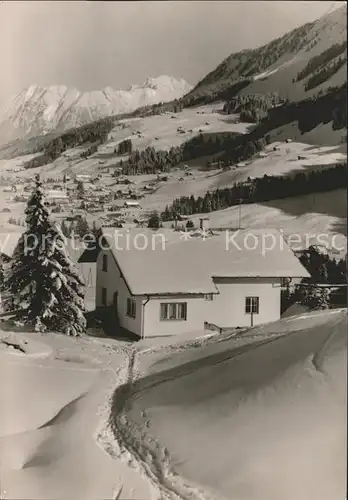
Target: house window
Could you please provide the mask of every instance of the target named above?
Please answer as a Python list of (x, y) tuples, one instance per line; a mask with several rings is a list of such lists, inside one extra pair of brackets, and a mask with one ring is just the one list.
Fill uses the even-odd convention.
[(187, 320), (187, 302), (182, 302), (180, 303), (160, 303), (160, 321), (171, 320)]
[(128, 298), (127, 299), (127, 316), (134, 318), (136, 317), (136, 302), (134, 299)]
[(213, 294), (206, 294), (204, 298), (205, 298), (205, 300), (209, 301), (213, 301)]
[(259, 297), (246, 297), (245, 304), (245, 313), (248, 314), (259, 314)]
[(102, 288), (101, 290), (102, 294), (102, 304), (105, 308), (107, 305), (107, 290), (106, 288)]
[(108, 256), (105, 254), (103, 254), (102, 269), (102, 271), (107, 272), (108, 268)]

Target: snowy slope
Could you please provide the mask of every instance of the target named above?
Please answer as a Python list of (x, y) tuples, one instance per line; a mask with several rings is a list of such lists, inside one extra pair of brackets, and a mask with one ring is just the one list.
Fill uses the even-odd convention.
[[(311, 23), (306, 24), (263, 46), (250, 50), (233, 53), (228, 57), (203, 79), (198, 84), (187, 96), (187, 100), (216, 95), (218, 97), (235, 83), (242, 80), (250, 80), (249, 84), (244, 88), (236, 92), (244, 94), (257, 93), (279, 92), (281, 96), (294, 100), (299, 100), (317, 93), (331, 86), (341, 86), (347, 79), (347, 62), (334, 74), (322, 84), (306, 93), (303, 81), (296, 82), (296, 75), (306, 66), (309, 61), (334, 45), (346, 42), (347, 36), (347, 7), (343, 6)], [(346, 58), (347, 52), (345, 51), (342, 56)]]
[(178, 80), (169, 76), (160, 76), (156, 78), (148, 78), (143, 85), (132, 85), (129, 90), (115, 90), (110, 87), (104, 89), (87, 92), (81, 92), (74, 88), (69, 88), (63, 85), (59, 86), (42, 87), (38, 85), (32, 85), (20, 93), (15, 97), (5, 113), (0, 119), (0, 141), (3, 143), (19, 137), (43, 134), (57, 129), (64, 130), (75, 126), (79, 126), (107, 116), (132, 111), (140, 107), (179, 98), (191, 90), (191, 86), (182, 79)]
[[(173, 349), (147, 355), (153, 358), (153, 363), (146, 376), (133, 384), (131, 395), (126, 404), (126, 415), (117, 420), (122, 429), (122, 419), (127, 422), (128, 431), (124, 434), (129, 443), (148, 464), (152, 443), (156, 444), (158, 453), (153, 452), (154, 467), (162, 484), (181, 492), (181, 498), (187, 498), (190, 488), (192, 499), (207, 498), (238, 500), (334, 500), (344, 498), (346, 478), (345, 462), (346, 452), (346, 378), (347, 328), (346, 309), (296, 316), (233, 336), (218, 337), (215, 342), (192, 349)], [(117, 398), (122, 395), (115, 393), (115, 414)]]
[[(9, 376), (10, 383), (0, 384), (0, 498), (8, 500), (23, 499), (51, 500), (64, 499), (93, 500), (99, 498), (125, 500), (148, 500), (155, 497), (155, 491), (146, 479), (133, 469), (118, 454), (117, 443), (106, 429), (108, 414), (108, 399), (117, 385), (122, 384), (127, 373), (127, 357), (120, 344), (111, 346), (102, 340), (85, 338), (74, 342), (70, 337), (48, 333), (44, 335), (24, 331), (16, 332), (7, 331), (10, 325), (1, 324), (0, 329), (0, 373), (2, 381)], [(22, 348), (24, 353), (8, 346), (9, 342)]]

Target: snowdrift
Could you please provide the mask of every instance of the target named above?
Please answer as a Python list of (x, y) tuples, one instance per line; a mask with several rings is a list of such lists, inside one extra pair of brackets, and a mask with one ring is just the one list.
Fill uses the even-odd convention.
[[(88, 339), (73, 339), (62, 335), (29, 333), (7, 333), (0, 330), (0, 344), (3, 339), (0, 354), (0, 497), (7, 500), (24, 499), (50, 500), (67, 499), (94, 500), (98, 498), (139, 499), (148, 499), (152, 496), (148, 483), (133, 469), (114, 452), (112, 435), (110, 439), (105, 429), (108, 413), (108, 398), (117, 385), (122, 382), (122, 371), (126, 372), (127, 360), (121, 349), (113, 349), (100, 341)], [(42, 358), (44, 350), (48, 357)]]
[[(254, 343), (239, 349), (235, 349), (235, 339), (203, 348), (203, 354), (199, 354), (199, 349), (171, 355), (161, 363), (161, 370), (150, 370), (150, 375), (134, 383), (131, 394), (125, 402), (123, 420), (127, 425), (130, 444), (134, 447), (134, 439), (138, 439), (137, 452), (146, 462), (149, 452), (145, 442), (156, 441), (163, 458), (157, 456), (157, 470), (163, 481), (175, 483), (178, 473), (191, 488), (200, 485), (205, 493), (210, 492), (216, 497), (238, 500), (323, 500), (344, 498), (346, 481), (345, 463), (346, 451), (346, 362), (347, 340), (346, 309), (292, 317), (253, 330)], [(165, 474), (161, 466), (167, 449), (169, 458)], [(131, 425), (139, 434), (130, 433)], [(120, 411), (120, 406), (114, 406), (114, 411)], [(122, 423), (119, 416), (115, 422)]]

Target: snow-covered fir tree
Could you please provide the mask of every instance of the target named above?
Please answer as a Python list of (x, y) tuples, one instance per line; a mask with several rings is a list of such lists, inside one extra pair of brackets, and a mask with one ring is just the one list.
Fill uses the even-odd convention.
[(3, 289), (5, 280), (5, 277), (4, 268), (1, 260), (1, 256), (0, 258), (0, 294)]
[(36, 186), (25, 211), (27, 228), (19, 241), (8, 272), (5, 285), (8, 292), (14, 296), (14, 306), (20, 311), (19, 315), (26, 323), (34, 325), (36, 331), (55, 331), (71, 335), (78, 335), (84, 332), (86, 328), (84, 297), (84, 281), (68, 255), (64, 237), (59, 226), (51, 220), (49, 211), (45, 205), (45, 197), (39, 177), (36, 177)]
[(301, 292), (302, 294), (302, 298), (301, 303), (306, 306), (311, 310), (322, 310), (329, 309), (330, 305), (330, 289), (325, 287), (319, 287), (314, 284), (303, 288), (305, 289)]
[(5, 277), (4, 268), (1, 259), (1, 255), (0, 258), (0, 312), (2, 312), (3, 308), (2, 298), (2, 294), (4, 287)]

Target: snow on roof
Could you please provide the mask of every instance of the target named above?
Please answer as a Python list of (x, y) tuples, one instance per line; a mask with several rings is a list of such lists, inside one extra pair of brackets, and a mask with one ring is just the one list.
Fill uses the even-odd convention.
[[(135, 228), (128, 230), (103, 227), (102, 232), (133, 295), (154, 294), (202, 293), (216, 293), (217, 291), (212, 278), (299, 277), (309, 277), (308, 273), (287, 245), (279, 232), (275, 230), (258, 230), (228, 231), (203, 238), (194, 238), (185, 233), (162, 228), (156, 231), (146, 228)], [(275, 241), (273, 249), (269, 249), (273, 241)]]
[(49, 190), (48, 192), (47, 190), (46, 196), (49, 198), (68, 198), (67, 194), (63, 191), (61, 190)]
[(135, 201), (125, 201), (125, 203), (124, 204), (128, 206), (139, 206), (139, 202)]

